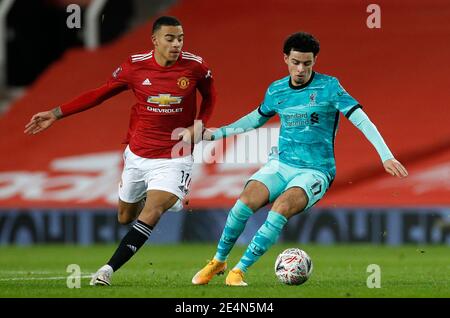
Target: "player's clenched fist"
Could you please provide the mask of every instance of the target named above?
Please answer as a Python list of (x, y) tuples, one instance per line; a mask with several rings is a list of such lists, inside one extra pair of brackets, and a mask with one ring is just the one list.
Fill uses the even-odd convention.
[(210, 141), (214, 140), (215, 138), (214, 133), (213, 131), (209, 129), (205, 129), (205, 131), (203, 133), (203, 140)]

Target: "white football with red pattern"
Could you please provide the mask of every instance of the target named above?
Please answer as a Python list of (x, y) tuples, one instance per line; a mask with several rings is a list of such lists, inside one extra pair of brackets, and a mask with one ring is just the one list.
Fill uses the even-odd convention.
[(277, 258), (275, 262), (275, 273), (278, 279), (283, 283), (290, 285), (298, 285), (302, 284), (307, 281), (311, 274), (313, 269), (313, 264), (311, 259), (308, 254), (304, 251), (300, 249), (296, 248), (289, 248), (280, 253)]

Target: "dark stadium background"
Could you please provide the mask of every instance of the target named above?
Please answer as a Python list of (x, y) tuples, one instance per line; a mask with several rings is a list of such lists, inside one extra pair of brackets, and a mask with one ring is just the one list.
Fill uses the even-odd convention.
[[(30, 245), (40, 243), (72, 243), (85, 245), (117, 242), (128, 230), (116, 222), (116, 191), (121, 169), (121, 156), (133, 94), (126, 92), (93, 109), (63, 120), (38, 136), (23, 135), (23, 127), (34, 113), (51, 108), (103, 83), (128, 55), (151, 49), (150, 32), (152, 22), (157, 15), (174, 15), (182, 21), (186, 36), (184, 49), (203, 57), (211, 67), (217, 84), (218, 100), (210, 125), (216, 127), (234, 121), (260, 104), (269, 83), (288, 74), (282, 55), (282, 42), (288, 34), (301, 30), (313, 33), (321, 41), (321, 50), (315, 70), (338, 77), (347, 91), (361, 103), (395, 155), (409, 170), (410, 176), (402, 181), (385, 174), (376, 152), (362, 134), (342, 116), (336, 142), (337, 178), (323, 200), (310, 211), (292, 219), (282, 234), (281, 242), (332, 244), (337, 243), (369, 243), (385, 245), (418, 244), (450, 244), (450, 166), (449, 63), (450, 5), (448, 1), (378, 1), (381, 11), (381, 28), (367, 28), (369, 1), (350, 0), (346, 1), (231, 0), (223, 1), (190, 0), (170, 1), (108, 1), (98, 18), (100, 36), (98, 48), (88, 50), (83, 39), (85, 20), (83, 15), (81, 29), (67, 29), (67, 5), (78, 2), (85, 14), (90, 1), (30, 1), (18, 0), (13, 2), (2, 29), (5, 58), (2, 73), (0, 129), (0, 245)], [(263, 156), (256, 162), (197, 164), (188, 203), (182, 213), (166, 213), (149, 243), (214, 242), (218, 239), (228, 211), (239, 194), (247, 178), (263, 164)], [(243, 153), (246, 159), (256, 152), (258, 143), (249, 143), (243, 138), (230, 140), (224, 157)], [(267, 210), (252, 217), (238, 244), (247, 243), (265, 218)], [(269, 127), (277, 127), (277, 120), (272, 120)]]

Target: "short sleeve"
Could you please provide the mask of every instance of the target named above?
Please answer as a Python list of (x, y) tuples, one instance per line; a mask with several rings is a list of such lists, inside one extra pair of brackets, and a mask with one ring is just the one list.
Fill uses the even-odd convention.
[(264, 100), (261, 104), (258, 109), (259, 114), (265, 117), (271, 117), (275, 115), (276, 114), (273, 95), (270, 91), (270, 87), (269, 87), (266, 92)]
[(341, 112), (348, 118), (355, 109), (359, 108), (363, 108), (356, 99), (355, 99), (345, 90), (337, 79), (333, 79), (331, 88), (332, 102), (334, 107)]

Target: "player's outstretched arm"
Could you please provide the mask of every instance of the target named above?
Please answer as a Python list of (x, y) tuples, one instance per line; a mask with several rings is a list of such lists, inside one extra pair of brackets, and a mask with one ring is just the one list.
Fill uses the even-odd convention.
[(257, 109), (244, 116), (231, 124), (223, 126), (214, 131), (210, 129), (206, 129), (203, 134), (203, 140), (215, 140), (242, 133), (258, 128), (264, 125), (271, 117), (267, 117), (260, 114), (260, 113)]
[(30, 122), (26, 124), (25, 128), (24, 133), (31, 135), (36, 134), (46, 129), (51, 126), (54, 122), (62, 117), (62, 113), (60, 107), (57, 107), (52, 110), (38, 113), (32, 116)]
[(406, 177), (408, 173), (405, 167), (397, 160), (396, 160), (384, 141), (381, 135), (378, 131), (376, 127), (370, 120), (362, 109), (356, 109), (349, 117), (349, 119), (357, 128), (361, 130), (369, 141), (370, 141), (377, 151), (383, 163), (384, 169), (390, 174), (401, 178)]
[(383, 162), (383, 165), (386, 171), (387, 172), (393, 176), (396, 176), (400, 178), (408, 177), (408, 173), (405, 167), (398, 161), (394, 158), (387, 160)]
[(25, 134), (36, 134), (48, 128), (58, 119), (80, 112), (87, 110), (100, 104), (104, 101), (129, 88), (124, 82), (114, 81), (108, 81), (107, 83), (99, 87), (86, 92), (77, 97), (71, 101), (53, 109), (54, 110), (38, 113), (33, 115), (29, 123), (25, 127)]

